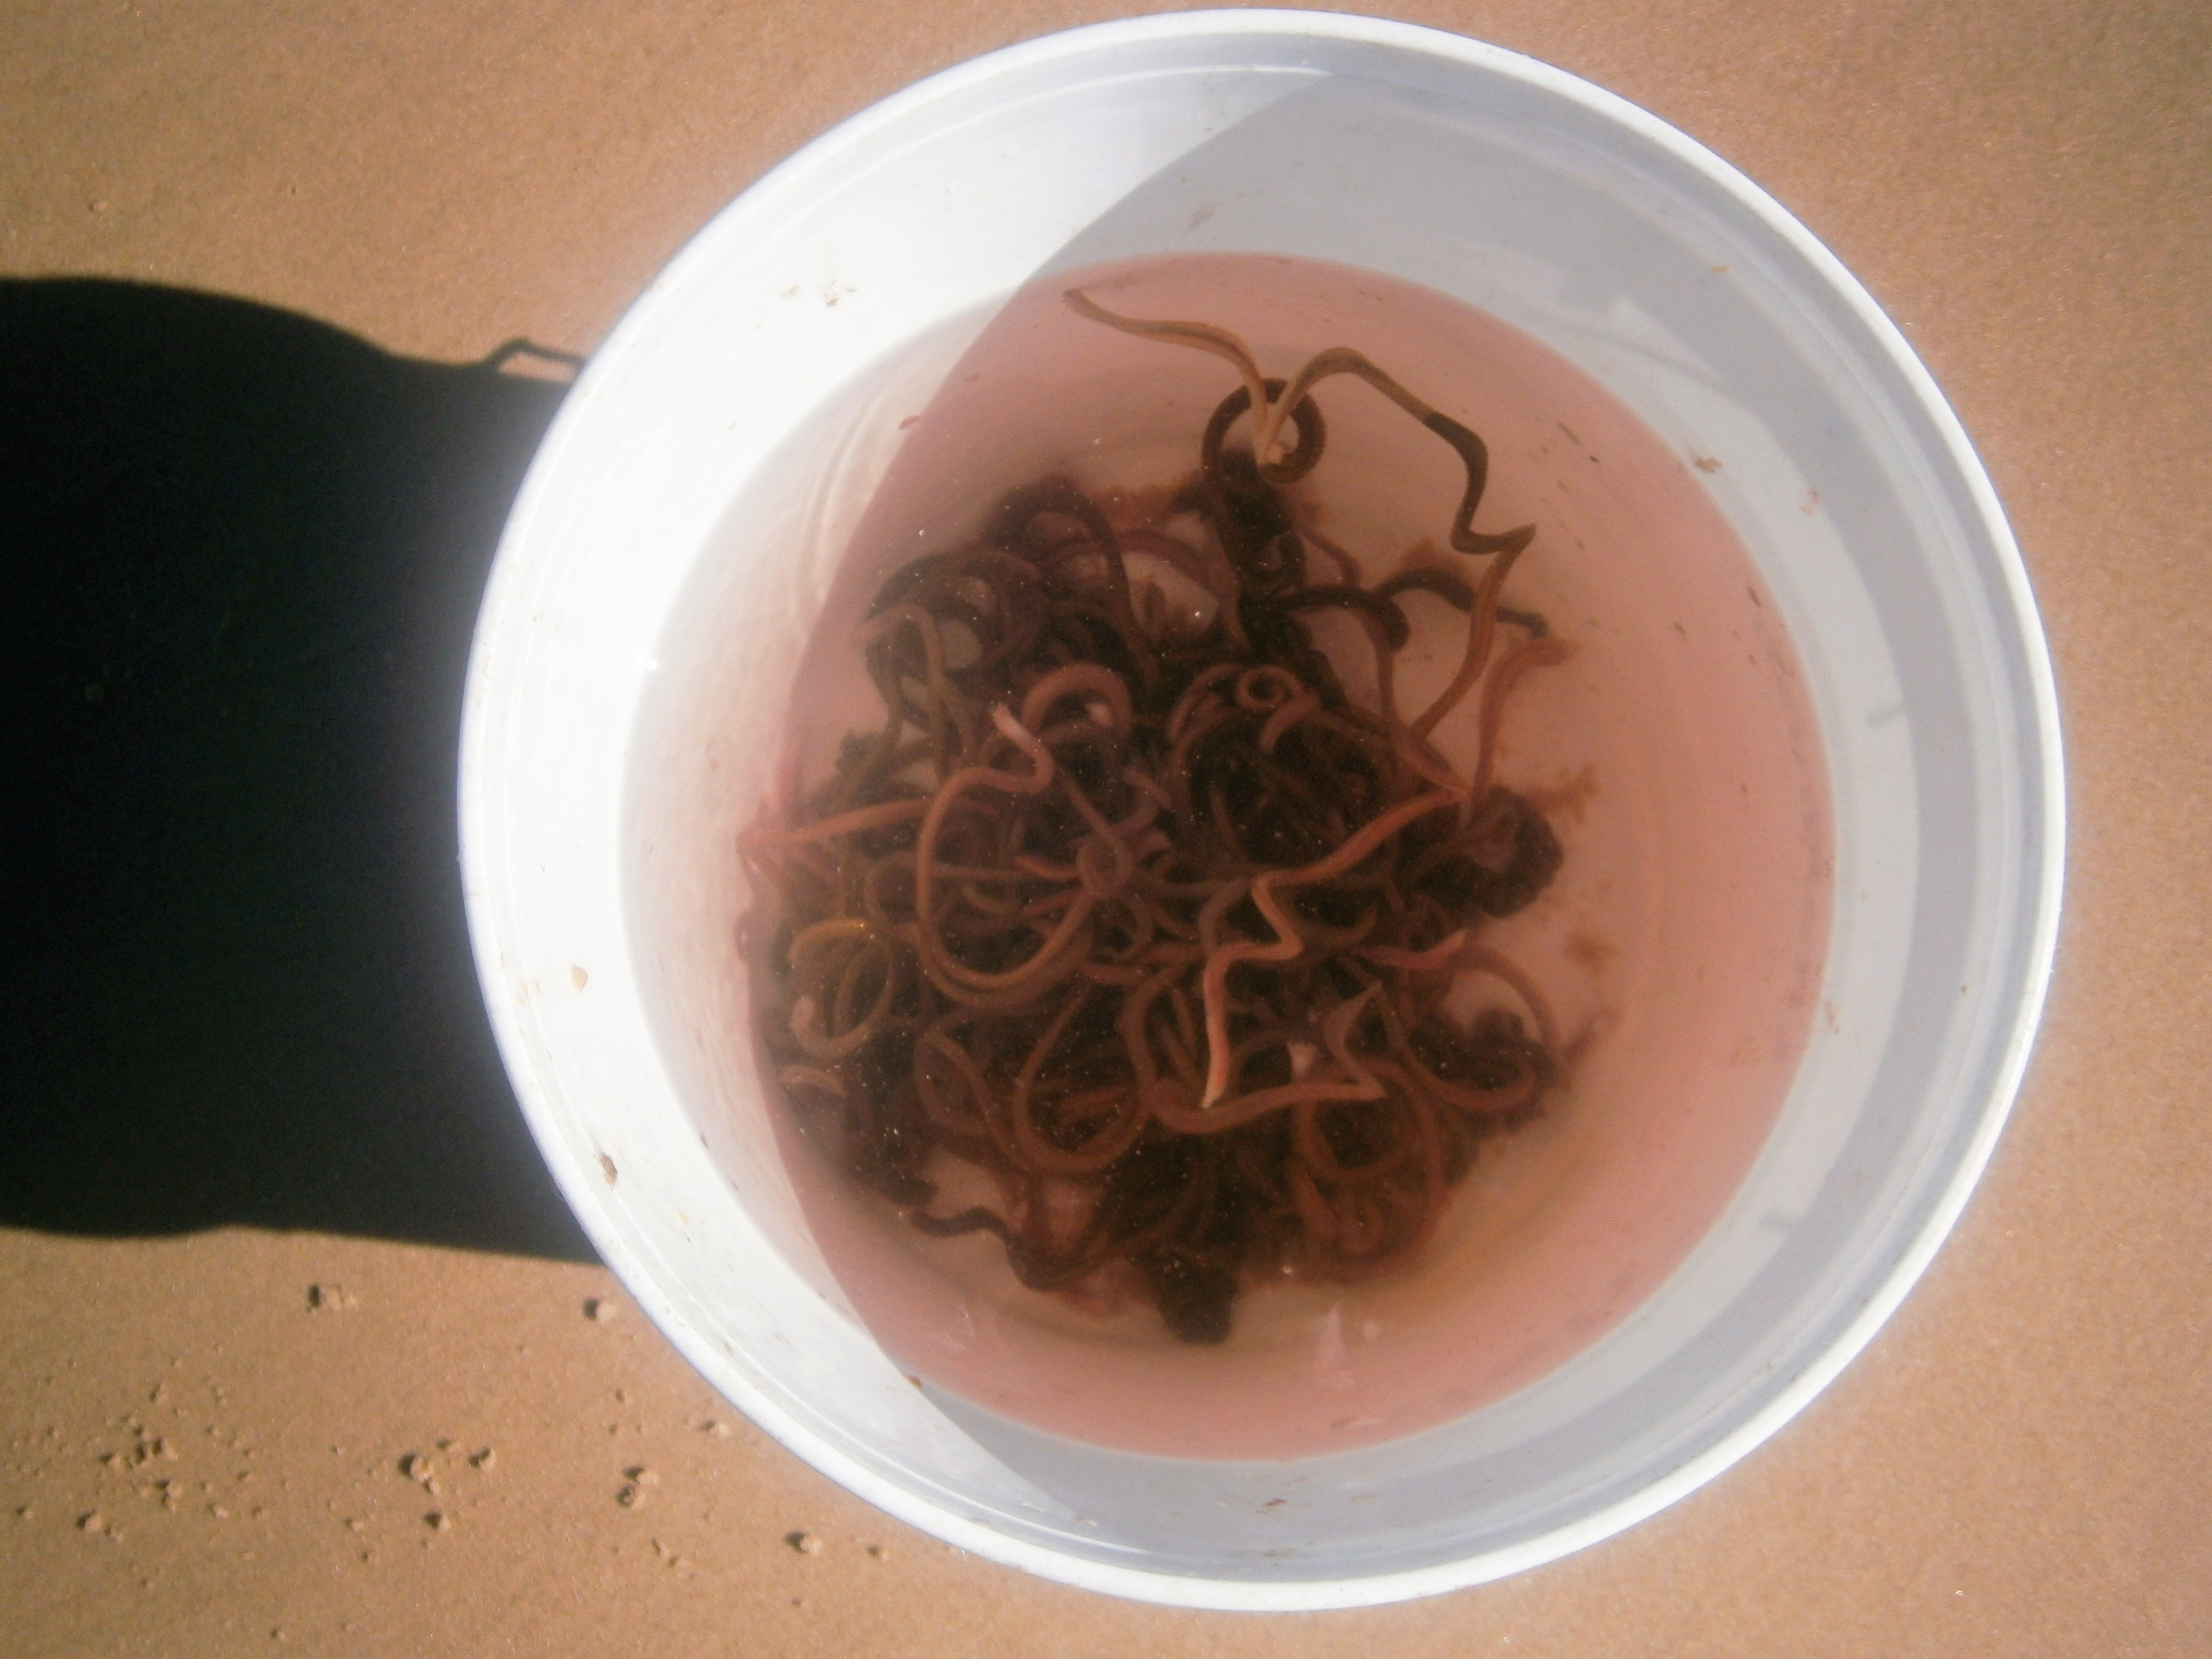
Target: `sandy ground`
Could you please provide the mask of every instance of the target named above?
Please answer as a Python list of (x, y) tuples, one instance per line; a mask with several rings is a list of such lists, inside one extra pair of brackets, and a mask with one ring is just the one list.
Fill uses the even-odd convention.
[(1692, 1498), (1614, 1540), (1507, 1583), (1374, 1613), (1275, 1620), (1162, 1613), (1038, 1583), (918, 1537), (823, 1481), (714, 1398), (589, 1259), (522, 1138), (475, 1006), (450, 873), (451, 725), (476, 583), (551, 393), (457, 369), (514, 336), (586, 353), (691, 230), (806, 136), (929, 70), (1109, 9), (1068, 3), (768, 5), (138, 8), (21, 0), (0, 9), (0, 507), (26, 853), (10, 852), (7, 1151), (0, 1205), (0, 1646), (13, 1653), (1103, 1654), (2185, 1654), (2212, 1644), (2212, 1160), (2203, 1128), (2212, 1011), (2203, 961), (2212, 689), (2203, 502), (2212, 494), (2212, 32), (2194, 4), (1425, 4), (1395, 9), (1546, 58), (1649, 106), (1745, 168), (1824, 237), (1891, 311), (1954, 401), (2013, 515), (2049, 626), (2067, 722), (2073, 820), (2068, 915), (2045, 1033), (2013, 1123), (1960, 1231), (1903, 1312), (1836, 1386), (1771, 1443)]

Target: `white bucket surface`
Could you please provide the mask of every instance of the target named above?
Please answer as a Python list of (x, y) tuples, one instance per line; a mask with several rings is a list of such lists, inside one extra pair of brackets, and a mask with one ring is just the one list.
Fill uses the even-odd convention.
[[(713, 1385), (816, 1468), (890, 1512), (959, 1547), (1075, 1584), (1166, 1603), (1280, 1610), (1383, 1601), (1494, 1578), (1604, 1537), (1695, 1488), (1781, 1425), (1861, 1348), (1928, 1263), (1984, 1165), (2023, 1070), (2056, 938), (2063, 799), (2055, 695), (2024, 571), (1984, 473), (1930, 379), (1867, 295), (1811, 236), (1740, 174), (1653, 118), (1570, 76), (1502, 51), (1413, 27), (1317, 14), (1243, 12), (1162, 16), (1053, 36), (951, 70), (845, 123), (748, 191), (663, 273), (592, 362), (545, 441), (508, 525), (479, 622), (461, 749), (461, 828), (467, 903), (487, 1000), (519, 1098), (556, 1176), (605, 1261)], [(1363, 265), (1468, 301), (1559, 352), (1681, 452), (1728, 456), (1707, 483), (1786, 620), (1822, 731), (1835, 809), (1836, 907), (1820, 1019), (1765, 1150), (1709, 1236), (1637, 1310), (1571, 1360), (1511, 1395), (1437, 1429), (1364, 1449), (1272, 1463), (1183, 1461), (1103, 1451), (1007, 1423), (911, 1385), (850, 1313), (811, 1252), (760, 1103), (726, 1097), (745, 1073), (732, 837), (776, 758), (763, 716), (702, 708), (701, 722), (758, 722), (720, 780), (667, 775), (674, 745), (640, 740), (642, 715), (716, 664), (659, 659), (672, 639), (718, 639), (719, 666), (786, 673), (812, 617), (757, 604), (777, 537), (730, 538), (730, 507), (836, 392), (890, 362), (928, 375), (909, 345), (1045, 273), (1149, 253), (1273, 252)], [(895, 436), (860, 422), (826, 477), (861, 494)], [(860, 504), (834, 489), (811, 500), (817, 534)], [(728, 614), (679, 617), (709, 590)], [(708, 558), (738, 562), (702, 590)]]

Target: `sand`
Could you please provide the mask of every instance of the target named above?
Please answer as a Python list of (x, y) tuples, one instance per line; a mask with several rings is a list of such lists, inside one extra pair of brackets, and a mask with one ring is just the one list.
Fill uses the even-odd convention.
[[(7, 538), (16, 693), (34, 718), (28, 920), (11, 930), (9, 1152), (0, 1179), (0, 1644), (14, 1653), (1121, 1654), (1905, 1655), (2189, 1653), (2212, 1631), (2212, 1177), (2201, 1080), (2212, 1072), (2212, 985), (2201, 969), (2212, 793), (2212, 609), (2202, 569), (2212, 392), (2212, 82), (2200, 9), (2186, 3), (1863, 5), (1433, 3), (1399, 9), (1556, 61), (1674, 120), (1772, 190), (1867, 281), (1943, 383), (2011, 511), (2050, 629), (2067, 726), (2073, 822), (2068, 908), (2048, 1021), (2013, 1122), (1959, 1231), (1905, 1309), (1843, 1379), (1774, 1441), (1691, 1499), (1612, 1541), (1509, 1583), (1374, 1613), (1265, 1620), (1121, 1606), (975, 1561), (888, 1521), (800, 1465), (708, 1392), (581, 1249), (534, 1166), (483, 1035), (448, 891), (451, 724), (475, 582), (550, 393), (447, 371), (516, 337), (587, 353), (656, 270), (715, 209), (806, 137), (926, 71), (1109, 9), (1056, 3), (945, 9), (899, 0), (561, 9), (514, 3), (283, 13), (243, 5), (132, 9), (27, 0), (0, 20), (0, 450), (10, 511), (82, 463), (86, 493)], [(278, 477), (222, 449), (234, 428), (299, 466)], [(155, 287), (31, 292), (16, 280), (72, 275)], [(386, 514), (390, 478), (434, 483), (416, 515)], [(161, 289), (233, 296), (272, 311), (200, 305)]]

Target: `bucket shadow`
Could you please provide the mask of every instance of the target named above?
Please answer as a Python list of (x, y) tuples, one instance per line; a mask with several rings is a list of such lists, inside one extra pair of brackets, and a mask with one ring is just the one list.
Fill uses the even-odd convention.
[(0, 877), (8, 921), (1, 1045), (13, 1128), (0, 1142), (0, 1224), (88, 1236), (159, 1236), (230, 1224), (318, 1231), (590, 1261), (516, 1109), (480, 1003), (462, 914), (453, 799), (462, 683), (477, 605), (506, 511), (563, 388), (483, 365), (449, 366), (397, 357), (314, 320), (228, 298), (101, 280), (0, 282), (0, 637), (9, 673), (1, 728), (11, 808)]

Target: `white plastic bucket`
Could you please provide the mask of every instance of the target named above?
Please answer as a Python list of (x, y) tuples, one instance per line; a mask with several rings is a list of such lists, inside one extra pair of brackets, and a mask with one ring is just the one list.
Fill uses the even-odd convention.
[[(1778, 1429), (1863, 1346), (1933, 1256), (1988, 1157), (2024, 1067), (2055, 942), (2063, 824), (2056, 698), (2026, 575), (1984, 473), (1931, 380), (1865, 292), (1803, 228), (1735, 170), (1644, 112), (1559, 71), (1479, 43), (1399, 24), (1303, 12), (1171, 15), (1056, 35), (954, 69), (847, 121), (746, 191), (659, 276), (588, 367), (544, 443), (508, 525), (480, 617), (462, 733), (461, 836), (468, 908), (487, 1002), (520, 1101), (555, 1175), (598, 1249), (672, 1340), (716, 1388), (811, 1464), (890, 1512), (963, 1548), (1072, 1583), (1164, 1603), (1280, 1610), (1388, 1601), (1494, 1578), (1596, 1540), (1692, 1491)], [(732, 779), (672, 776), (678, 744), (640, 733), (648, 709), (787, 664), (810, 618), (749, 604), (774, 536), (731, 537), (730, 507), (832, 396), (911, 343), (1048, 270), (1136, 254), (1231, 248), (1358, 263), (1471, 301), (1569, 358), (1668, 441), (1730, 457), (1709, 485), (1787, 619), (1826, 741), (1835, 813), (1835, 921), (1819, 1021), (1780, 1118), (1750, 1175), (1702, 1244), (1632, 1315), (1550, 1375), (1449, 1425), (1367, 1449), (1278, 1463), (1182, 1461), (1098, 1450), (994, 1419), (909, 1385), (817, 1272), (759, 1103), (727, 1097), (744, 1069), (733, 833), (774, 757), (740, 750)], [(884, 434), (842, 428), (854, 479)], [(671, 639), (716, 641), (663, 663)], [(700, 726), (749, 717), (702, 706)], [(706, 561), (736, 561), (703, 590)]]

